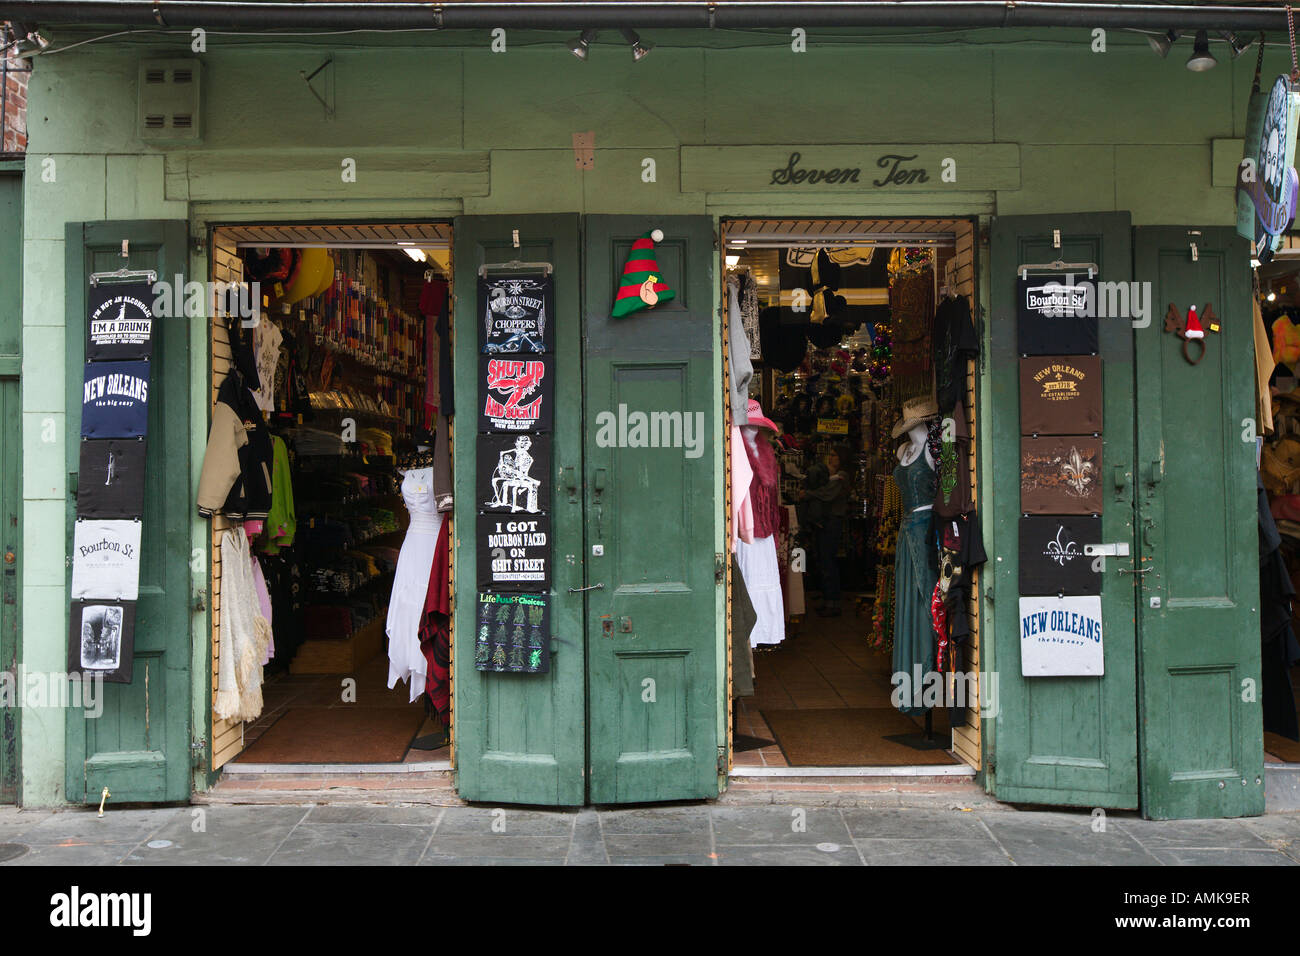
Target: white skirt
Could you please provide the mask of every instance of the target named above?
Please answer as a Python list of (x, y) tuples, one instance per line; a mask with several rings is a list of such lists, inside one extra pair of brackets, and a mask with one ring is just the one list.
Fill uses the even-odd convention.
[(774, 534), (763, 538), (755, 538), (752, 543), (738, 542), (736, 558), (758, 620), (750, 635), (751, 647), (780, 644), (784, 639), (784, 610)]
[(387, 615), (386, 628), (390, 661), (388, 687), (392, 689), (399, 680), (408, 681), (411, 702), (416, 701), (425, 689), (428, 663), (420, 647), (419, 626), (424, 610), (437, 543), (444, 515), (440, 513), (426, 514), (415, 511), (400, 550)]

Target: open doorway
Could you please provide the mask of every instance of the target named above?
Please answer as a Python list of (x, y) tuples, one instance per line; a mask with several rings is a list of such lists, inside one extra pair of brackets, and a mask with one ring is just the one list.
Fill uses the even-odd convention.
[[(450, 226), (436, 223), (222, 226), (212, 231), (212, 278), (219, 305), (212, 327), (210, 362), (213, 416), (197, 507), (212, 520), (212, 769), (286, 771), (337, 764), (385, 769), (446, 769), (450, 758), (451, 537)], [(249, 437), (232, 456), (221, 432), (233, 406), (235, 425)], [(248, 298), (261, 307), (248, 316)]]
[(734, 550), (729, 607), (733, 774), (780, 773), (790, 768), (895, 768), (899, 772), (969, 772), (979, 761), (979, 614), (974, 596), (983, 555), (977, 512), (975, 367), (980, 343), (973, 319), (976, 223), (966, 219), (738, 220), (724, 222), (728, 411), (728, 512)]
[(1294, 598), (1300, 578), (1300, 456), (1300, 339), (1294, 319), (1300, 317), (1300, 240), (1289, 234), (1272, 259), (1264, 264), (1255, 260), (1255, 329), (1259, 459), (1263, 501), (1259, 510), (1261, 567), (1261, 693), (1263, 717), (1263, 748), (1266, 763), (1300, 765), (1300, 715), (1294, 687), (1300, 680), (1300, 646), (1296, 639), (1297, 624), (1293, 614), (1300, 612)]

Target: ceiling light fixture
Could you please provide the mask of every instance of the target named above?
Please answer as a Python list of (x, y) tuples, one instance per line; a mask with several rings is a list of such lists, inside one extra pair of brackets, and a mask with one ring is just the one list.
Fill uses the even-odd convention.
[(1198, 30), (1195, 36), (1193, 52), (1186, 63), (1187, 69), (1196, 72), (1208, 71), (1217, 65), (1217, 61), (1209, 51), (1208, 32), (1204, 30)]
[(1166, 58), (1172, 46), (1180, 36), (1180, 32), (1171, 29), (1160, 35), (1149, 35), (1147, 38), (1149, 43), (1152, 48), (1160, 57)]
[(402, 249), (411, 259), (417, 262), (422, 262), (426, 261), (427, 257), (424, 251), (420, 248), (403, 246)]
[(644, 58), (653, 48), (653, 44), (643, 44), (635, 31), (628, 28), (623, 28), (619, 31), (630, 46), (632, 50), (634, 61), (638, 62)]
[(1250, 48), (1254, 42), (1254, 37), (1243, 40), (1235, 33), (1231, 31), (1225, 30), (1223, 31), (1218, 31), (1220, 37), (1228, 43), (1231, 53), (1231, 59), (1236, 59)]
[(582, 32), (579, 37), (568, 45), (569, 51), (576, 57), (581, 60), (586, 61), (588, 54), (590, 45), (596, 41), (597, 37), (597, 31), (592, 29), (582, 30)]

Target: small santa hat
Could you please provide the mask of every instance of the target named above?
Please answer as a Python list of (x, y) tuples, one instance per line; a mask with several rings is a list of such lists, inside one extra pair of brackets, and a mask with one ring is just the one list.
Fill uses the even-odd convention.
[(1186, 326), (1184, 332), (1184, 338), (1189, 340), (1194, 339), (1203, 339), (1205, 334), (1197, 316), (1196, 306), (1192, 305), (1188, 310)]
[(654, 243), (663, 241), (664, 235), (661, 230), (656, 229), (635, 240), (622, 274), (611, 314), (613, 318), (619, 318), (674, 298), (675, 294), (663, 281), (654, 250)]

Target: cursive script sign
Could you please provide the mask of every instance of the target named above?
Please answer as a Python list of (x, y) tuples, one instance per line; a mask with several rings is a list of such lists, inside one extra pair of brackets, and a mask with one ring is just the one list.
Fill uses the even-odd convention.
[[(795, 151), (790, 154), (785, 166), (772, 170), (769, 185), (832, 184), (859, 183), (861, 172), (860, 167), (812, 168), (799, 168), (803, 158), (800, 152)], [(886, 171), (882, 177), (871, 181), (871, 185), (878, 187), (893, 185), (906, 185), (929, 182), (929, 176), (925, 168), (908, 168), (903, 164), (917, 160), (918, 154), (905, 155), (889, 153), (878, 157), (875, 166)]]
[(774, 192), (778, 193), (815, 192), (863, 193), (877, 191), (988, 191), (1020, 188), (1020, 153), (1018, 144), (874, 144), (854, 145), (685, 146), (681, 148), (681, 183), (684, 191), (714, 193)]

